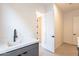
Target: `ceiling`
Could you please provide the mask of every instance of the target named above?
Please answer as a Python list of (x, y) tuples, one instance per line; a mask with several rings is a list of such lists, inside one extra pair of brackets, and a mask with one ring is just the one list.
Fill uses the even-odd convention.
[(57, 4), (59, 8), (61, 8), (64, 12), (73, 10), (78, 9), (79, 9), (79, 3), (59, 3)]

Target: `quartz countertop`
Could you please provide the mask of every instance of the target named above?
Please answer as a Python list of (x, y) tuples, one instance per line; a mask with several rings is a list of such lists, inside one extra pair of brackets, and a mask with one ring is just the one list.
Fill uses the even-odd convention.
[(0, 54), (1, 54), (12, 51), (13, 50), (15, 50), (26, 46), (34, 44), (39, 42), (39, 40), (35, 40), (37, 39), (27, 42), (26, 41), (16, 44), (17, 45), (8, 46), (8, 44), (4, 45), (0, 45)]

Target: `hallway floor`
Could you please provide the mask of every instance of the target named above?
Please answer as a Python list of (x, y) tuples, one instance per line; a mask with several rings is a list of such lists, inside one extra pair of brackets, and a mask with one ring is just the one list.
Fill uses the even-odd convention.
[(39, 56), (77, 56), (78, 52), (77, 54), (77, 50), (76, 46), (74, 46), (69, 44), (65, 44), (64, 42), (64, 44), (57, 48), (55, 53), (50, 52), (42, 47), (40, 45), (39, 50)]
[(54, 53), (50, 52), (39, 45), (39, 56), (54, 56)]

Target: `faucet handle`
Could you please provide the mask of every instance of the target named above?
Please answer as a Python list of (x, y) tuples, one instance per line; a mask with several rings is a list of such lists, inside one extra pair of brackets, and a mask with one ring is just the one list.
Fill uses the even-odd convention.
[(17, 37), (17, 32), (15, 28), (14, 30), (14, 37), (16, 37), (17, 39), (18, 35)]

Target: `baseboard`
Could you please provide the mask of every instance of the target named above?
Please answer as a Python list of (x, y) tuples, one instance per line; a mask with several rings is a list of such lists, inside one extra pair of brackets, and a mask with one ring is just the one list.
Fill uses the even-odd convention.
[(69, 42), (65, 42), (63, 43), (68, 44), (74, 46), (78, 46), (76, 44), (68, 43)]
[(56, 49), (62, 45), (64, 43), (59, 43), (58, 41), (58, 45), (55, 45), (55, 49)]

